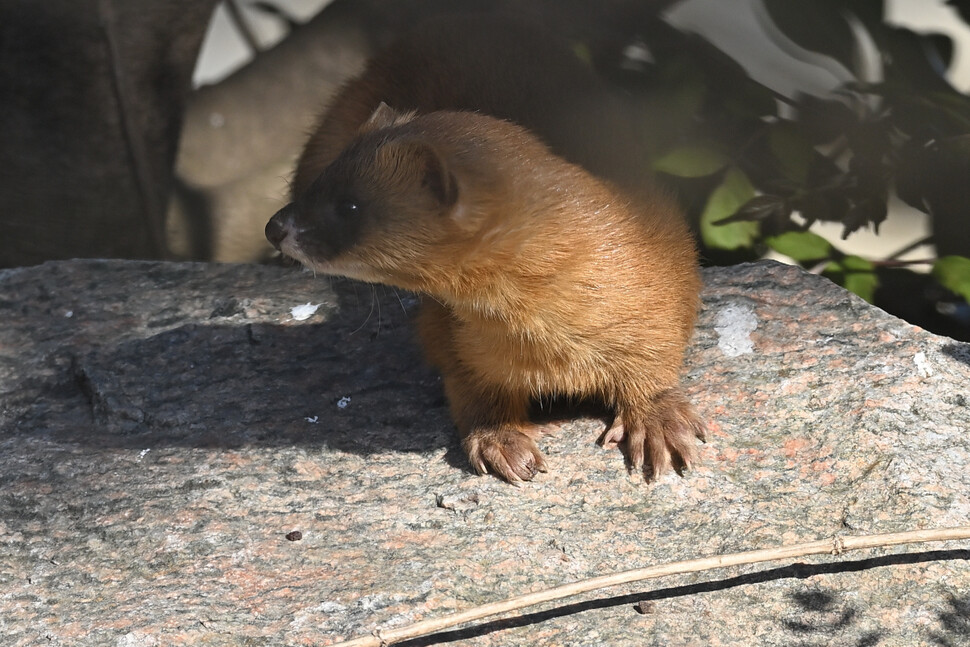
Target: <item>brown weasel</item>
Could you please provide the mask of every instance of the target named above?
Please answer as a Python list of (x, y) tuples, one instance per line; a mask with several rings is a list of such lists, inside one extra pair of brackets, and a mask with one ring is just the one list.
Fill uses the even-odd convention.
[(419, 318), (419, 330), (427, 356), (441, 371), (450, 408), (472, 467), (480, 473), (492, 472), (512, 482), (530, 479), (546, 466), (535, 441), (541, 432), (527, 419), (530, 400), (564, 396), (602, 400), (617, 416), (602, 438), (607, 446), (624, 442), (631, 466), (653, 475), (691, 464), (703, 426), (677, 384), (682, 358), (696, 318), (700, 284), (693, 242), (674, 204), (661, 195), (636, 199), (554, 154), (529, 131), (505, 121), (469, 112), (435, 112), (424, 115), (401, 115), (382, 103), (349, 144), (290, 205), (278, 212), (266, 226), (266, 236), (276, 248), (317, 271), (396, 286), (426, 295)]

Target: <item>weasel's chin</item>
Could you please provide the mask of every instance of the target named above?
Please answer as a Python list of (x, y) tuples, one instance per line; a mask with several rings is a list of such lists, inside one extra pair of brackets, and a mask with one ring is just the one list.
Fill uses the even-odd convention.
[(368, 267), (354, 263), (325, 263), (312, 263), (308, 266), (316, 271), (327, 274), (341, 276), (361, 281), (372, 283), (386, 283), (386, 277)]
[(371, 268), (356, 263), (320, 261), (309, 258), (303, 253), (298, 256), (287, 254), (315, 273), (344, 277), (361, 281), (373, 283), (385, 283), (385, 278)]
[(304, 263), (305, 256), (300, 248), (294, 241), (292, 236), (286, 236), (279, 244), (277, 248), (283, 255), (289, 257), (302, 263)]
[(328, 274), (336, 274), (327, 262), (316, 261), (306, 254), (298, 244), (291, 237), (287, 237), (280, 245), (279, 249), (282, 254), (296, 261), (308, 269), (318, 272)]
[(370, 267), (357, 261), (346, 259), (321, 260), (312, 258), (295, 242), (288, 238), (282, 242), (280, 249), (282, 253), (298, 262), (306, 268), (316, 273), (342, 277), (373, 283), (382, 283), (386, 282), (387, 277)]

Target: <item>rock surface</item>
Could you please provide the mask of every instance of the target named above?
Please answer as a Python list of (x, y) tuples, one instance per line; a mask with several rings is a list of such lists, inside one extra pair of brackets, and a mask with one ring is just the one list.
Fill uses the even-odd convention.
[[(603, 423), (589, 418), (569, 421), (541, 443), (551, 470), (520, 489), (471, 473), (457, 445), (437, 376), (423, 365), (406, 320), (417, 301), (389, 289), (317, 278), (294, 268), (74, 260), (0, 273), (0, 632), (4, 645), (322, 645), (534, 590), (633, 567), (832, 537), (970, 524), (970, 349), (907, 325), (819, 278), (782, 265), (760, 264), (706, 271), (705, 309), (688, 357), (685, 384), (711, 429), (695, 470), (647, 485), (627, 475), (620, 453), (595, 445)], [(685, 575), (602, 591), (404, 645), (842, 645), (855, 646), (970, 645), (970, 544), (947, 542)], [(320, 307), (303, 320), (293, 308), (309, 302)]]

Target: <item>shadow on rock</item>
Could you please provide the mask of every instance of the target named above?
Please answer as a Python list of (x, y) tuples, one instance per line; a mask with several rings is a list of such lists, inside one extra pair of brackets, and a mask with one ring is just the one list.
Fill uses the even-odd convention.
[[(340, 308), (326, 322), (248, 323), (236, 310), (219, 306), (208, 321), (167, 322), (172, 326), (152, 335), (71, 351), (69, 377), (60, 379), (57, 389), (48, 388), (47, 398), (32, 407), (22, 429), (44, 430), (58, 439), (92, 445), (130, 447), (158, 446), (233, 447), (248, 445), (325, 446), (366, 455), (383, 450), (425, 452), (451, 444), (467, 469), (457, 443), (437, 374), (423, 361), (408, 320), (417, 303), (416, 298), (347, 282), (335, 287)], [(84, 411), (87, 420), (79, 425), (79, 411)]]

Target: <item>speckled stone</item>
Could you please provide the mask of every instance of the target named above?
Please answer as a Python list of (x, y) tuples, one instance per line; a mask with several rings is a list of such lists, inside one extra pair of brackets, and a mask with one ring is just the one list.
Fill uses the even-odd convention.
[[(921, 331), (798, 269), (767, 263), (706, 271), (705, 308), (686, 364), (685, 385), (711, 430), (695, 470), (648, 485), (628, 475), (619, 452), (596, 446), (601, 420), (570, 420), (541, 442), (551, 470), (521, 488), (472, 474), (456, 442), (437, 376), (423, 364), (407, 322), (417, 300), (394, 290), (317, 277), (293, 268), (73, 260), (0, 273), (0, 644), (13, 646), (320, 645), (595, 575), (670, 561), (854, 534), (970, 524), (970, 349), (965, 345)], [(951, 542), (686, 575), (599, 592), (405, 644), (671, 646), (970, 646), (970, 544)], [(307, 319), (293, 307), (319, 305)]]

